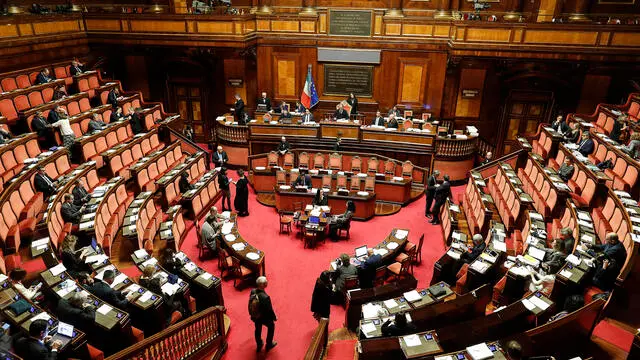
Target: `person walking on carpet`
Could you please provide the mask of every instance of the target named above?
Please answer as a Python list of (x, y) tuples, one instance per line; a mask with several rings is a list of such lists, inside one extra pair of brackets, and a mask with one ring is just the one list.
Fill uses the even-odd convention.
[(261, 337), (263, 325), (267, 327), (267, 339), (266, 351), (270, 350), (278, 344), (273, 341), (275, 326), (274, 322), (277, 321), (277, 316), (275, 315), (269, 295), (264, 291), (268, 284), (266, 276), (259, 276), (256, 281), (256, 288), (252, 290), (250, 294), (248, 307), (250, 316), (255, 325), (255, 339), (257, 347), (255, 352), (260, 352), (264, 343), (263, 342)]

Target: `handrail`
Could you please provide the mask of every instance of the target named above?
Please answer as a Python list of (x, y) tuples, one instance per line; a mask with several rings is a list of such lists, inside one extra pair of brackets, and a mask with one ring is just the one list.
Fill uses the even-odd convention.
[(225, 308), (221, 306), (214, 306), (192, 316), (113, 355), (105, 359), (109, 360), (132, 359), (142, 360), (169, 359), (199, 359), (208, 355), (219, 358), (226, 349), (227, 345), (224, 321)]
[(480, 173), (484, 179), (494, 176), (501, 163), (506, 163), (510, 164), (513, 168), (517, 168), (516, 164), (519, 160), (520, 156), (521, 157), (525, 158), (528, 151), (522, 148), (494, 160), (486, 164), (477, 167), (471, 170)]
[(321, 319), (312, 338), (311, 343), (304, 357), (304, 360), (318, 360), (323, 359), (325, 353), (327, 348), (328, 338), (328, 327), (329, 319)]

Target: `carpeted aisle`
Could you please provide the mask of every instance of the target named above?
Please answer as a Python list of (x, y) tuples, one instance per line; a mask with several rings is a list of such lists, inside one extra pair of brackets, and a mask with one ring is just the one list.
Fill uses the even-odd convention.
[[(255, 193), (251, 192), (249, 199), (250, 216), (238, 219), (239, 231), (247, 241), (266, 253), (266, 270), (269, 283), (267, 290), (271, 297), (277, 316), (275, 336), (278, 346), (269, 352), (269, 359), (302, 359), (317, 324), (309, 309), (314, 283), (320, 272), (329, 268), (329, 263), (343, 252), (352, 254), (355, 247), (364, 244), (372, 246), (377, 244), (395, 227), (410, 229), (409, 240), (417, 243), (419, 236), (425, 232), (425, 240), (422, 251), (424, 263), (414, 269), (419, 287), (427, 287), (430, 280), (434, 263), (442, 254), (444, 249), (440, 226), (430, 225), (424, 215), (424, 196), (392, 216), (378, 217), (366, 222), (352, 222), (351, 240), (334, 243), (329, 240), (313, 249), (303, 249), (303, 242), (293, 234), (279, 234), (279, 218), (274, 208), (263, 206), (257, 203)], [(230, 345), (224, 359), (244, 359), (263, 358), (265, 353), (256, 356), (253, 335), (253, 324), (249, 319), (247, 310), (250, 285), (241, 290), (234, 289), (232, 280), (225, 280), (223, 284), (223, 294), (228, 314), (232, 322), (228, 340)], [(197, 259), (197, 253), (195, 230), (191, 229), (181, 249), (193, 259)], [(330, 331), (341, 328), (344, 320), (343, 307), (331, 306)], [(208, 260), (198, 265), (219, 276), (217, 260)], [(457, 192), (463, 191), (463, 187), (453, 188), (455, 197)], [(221, 209), (219, 201), (216, 208)], [(267, 334), (264, 328), (263, 337)]]

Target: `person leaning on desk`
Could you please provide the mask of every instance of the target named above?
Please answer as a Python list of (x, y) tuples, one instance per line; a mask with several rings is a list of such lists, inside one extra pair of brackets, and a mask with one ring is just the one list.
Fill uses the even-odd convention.
[(401, 336), (416, 333), (418, 328), (413, 324), (408, 322), (405, 314), (401, 312), (396, 314), (393, 322), (389, 319), (382, 324), (381, 331), (384, 336)]
[(339, 256), (341, 257), (336, 261), (337, 269), (333, 272), (334, 280), (334, 287), (332, 295), (332, 304), (338, 305), (344, 303), (343, 291), (345, 280), (350, 277), (358, 275), (358, 270), (354, 265), (350, 263), (350, 256), (344, 253)]
[[(304, 186), (308, 188), (312, 186), (312, 183), (310, 175), (306, 174), (299, 174), (294, 183), (293, 182), (294, 187), (300, 186)], [(315, 196), (314, 198), (314, 203), (315, 201)]]

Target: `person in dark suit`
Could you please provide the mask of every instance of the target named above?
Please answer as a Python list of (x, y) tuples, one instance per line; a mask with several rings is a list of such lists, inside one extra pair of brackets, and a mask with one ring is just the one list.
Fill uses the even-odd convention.
[(606, 243), (598, 245), (588, 245), (588, 253), (595, 258), (596, 268), (592, 281), (595, 286), (605, 291), (611, 290), (615, 284), (616, 279), (626, 260), (627, 256), (627, 252), (624, 245), (620, 242), (617, 233), (611, 232), (606, 235)]
[(575, 168), (570, 157), (566, 157), (564, 162), (560, 167), (558, 171), (559, 176), (564, 182), (568, 182), (572, 177), (575, 171)]
[(64, 98), (68, 96), (68, 95), (64, 87), (65, 86), (60, 85), (58, 86), (56, 86), (53, 93), (52, 100), (59, 100)]
[(330, 218), (329, 223), (329, 237), (337, 241), (338, 229), (347, 229), (350, 225), (351, 219), (356, 209), (354, 202), (351, 200), (346, 201), (346, 209), (344, 213), (339, 215), (335, 215)]
[(283, 110), (285, 109), (289, 110), (289, 105), (283, 99), (280, 104), (278, 108), (277, 112), (282, 113)]
[(189, 181), (189, 175), (187, 172), (183, 172), (180, 176), (179, 185), (179, 189), (181, 194), (183, 194), (190, 190), (194, 188), (194, 184), (193, 186)]
[(365, 261), (361, 264), (359, 272), (359, 284), (361, 288), (373, 288), (376, 273), (376, 269), (382, 264), (382, 256), (378, 254), (374, 254), (373, 248), (369, 248), (367, 257)]
[(45, 199), (52, 195), (56, 190), (57, 185), (57, 181), (55, 181), (45, 173), (44, 167), (40, 166), (37, 171), (34, 177), (34, 187), (37, 191), (42, 192)]
[(435, 203), (432, 209), (433, 218), (430, 224), (439, 224), (439, 215), (441, 208), (449, 197), (451, 196), (451, 192), (450, 188), (449, 177), (448, 175), (444, 175), (444, 179), (443, 183), (439, 185), (436, 189), (435, 196), (434, 194), (435, 199)]
[(470, 247), (467, 252), (463, 252), (460, 258), (466, 263), (470, 263), (474, 261), (485, 249), (486, 245), (481, 234), (474, 234), (472, 238), (473, 243), (473, 247)]
[(51, 143), (52, 137), (52, 128), (48, 122), (44, 117), (41, 111), (37, 111), (32, 120), (31, 125), (32, 130), (38, 134), (38, 137), (45, 138), (49, 144)]
[(282, 136), (281, 141), (278, 146), (277, 149), (278, 152), (282, 155), (283, 155), (290, 150), (290, 144), (289, 144), (284, 136)]
[(328, 205), (328, 199), (325, 195), (323, 190), (319, 188), (315, 195), (313, 200), (312, 205), (317, 206), (324, 206)]
[(300, 186), (304, 186), (308, 188), (312, 187), (312, 183), (310, 175), (306, 174), (299, 174), (293, 184), (294, 187)]
[(26, 334), (22, 333), (15, 337), (13, 341), (13, 346), (17, 355), (24, 359), (35, 360), (53, 360), (57, 359), (58, 351), (62, 344), (63, 343), (59, 340), (52, 341), (51, 336), (48, 336), (48, 322), (43, 319), (38, 319), (30, 323), (28, 337)]
[(398, 120), (397, 120), (395, 115), (391, 114), (393, 115), (389, 115), (387, 124), (387, 128), (391, 128), (398, 129), (399, 125)]
[(558, 272), (561, 267), (565, 264), (565, 260), (567, 255), (566, 250), (564, 246), (564, 242), (559, 238), (553, 240), (551, 249), (544, 249), (545, 253), (544, 260), (541, 264), (541, 267), (549, 274), (554, 274)]
[(114, 123), (120, 121), (120, 119), (124, 117), (123, 113), (122, 112), (122, 108), (120, 107), (118, 107), (112, 111), (110, 117), (110, 123)]
[(354, 94), (352, 93), (350, 93), (348, 100), (347, 98), (347, 102), (351, 107), (351, 114), (357, 114), (358, 112), (358, 100)]
[(81, 206), (87, 203), (91, 198), (91, 196), (85, 188), (82, 179), (76, 179), (76, 183), (72, 191), (72, 194), (74, 198), (74, 205), (79, 206)]
[(50, 110), (48, 114), (47, 121), (51, 124), (58, 122), (61, 118), (68, 117), (65, 110), (60, 106), (58, 104), (54, 109)]
[(96, 310), (94, 306), (87, 302), (87, 296), (81, 292), (74, 292), (68, 300), (63, 298), (60, 299), (57, 306), (57, 313), (59, 320), (72, 325), (85, 331), (92, 328), (95, 322)]
[(249, 216), (248, 207), (248, 198), (249, 194), (248, 185), (248, 181), (244, 173), (244, 169), (237, 169), (238, 180), (235, 182), (236, 188), (234, 203), (234, 206), (239, 216)]
[(340, 104), (338, 104), (336, 111), (335, 110), (333, 118), (337, 120), (340, 119), (349, 119), (349, 115), (347, 111), (343, 109), (345, 108), (343, 106), (340, 102)]
[(215, 167), (223, 167), (229, 160), (227, 153), (223, 150), (222, 146), (217, 146), (217, 151), (213, 153), (212, 158), (213, 163), (214, 161)]
[(266, 92), (262, 92), (261, 95), (261, 97), (257, 99), (257, 105), (265, 105), (265, 110), (268, 111), (272, 110), (271, 104), (271, 100), (267, 97), (267, 93)]
[(578, 150), (583, 156), (587, 156), (593, 152), (595, 147), (593, 141), (590, 137), (590, 133), (588, 131), (584, 131), (582, 135), (582, 139), (579, 145)]
[(435, 194), (438, 182), (438, 177), (440, 173), (438, 170), (434, 170), (427, 180), (427, 185), (425, 189), (426, 199), (425, 216), (431, 218), (432, 214), (431, 212), (431, 208)]
[(572, 253), (574, 249), (575, 241), (574, 237), (573, 236), (573, 229), (569, 227), (565, 227), (560, 230), (560, 235), (559, 239), (563, 242), (563, 249), (564, 247), (566, 253)]
[(339, 152), (340, 150), (341, 152), (341, 138), (339, 137), (337, 137), (333, 147), (333, 151)]
[(110, 90), (107, 97), (107, 103), (112, 105), (113, 108), (117, 108), (118, 106), (118, 102), (119, 92), (118, 88), (114, 88)]
[(36, 77), (36, 85), (43, 84), (47, 83), (53, 80), (50, 76), (50, 72), (48, 68), (44, 68), (44, 69), (39, 72), (39, 73)]
[(138, 134), (144, 132), (144, 128), (143, 128), (140, 109), (136, 109), (132, 115), (130, 121), (132, 131), (134, 134)]
[(244, 109), (245, 105), (239, 94), (235, 94), (235, 102), (234, 107), (230, 109), (230, 110), (234, 112), (235, 118), (238, 123), (240, 122), (244, 115)]
[(165, 306), (165, 321), (166, 325), (170, 324), (173, 312), (177, 311), (181, 313), (184, 319), (191, 315), (191, 312), (188, 308), (188, 302), (186, 309), (183, 305), (186, 301), (181, 301), (180, 297), (184, 297), (184, 293), (180, 292), (177, 292), (171, 295), (165, 294), (162, 290), (159, 276), (155, 276), (156, 270), (155, 266), (151, 265), (147, 265), (143, 270), (143, 272), (139, 279), (139, 285), (154, 293), (162, 296)]
[(345, 284), (345, 280), (353, 276), (357, 276), (358, 272), (357, 268), (352, 264), (350, 262), (350, 258), (348, 254), (344, 253), (340, 255), (340, 261), (336, 270), (335, 271), (335, 275), (333, 298), (333, 304), (340, 304), (344, 302), (344, 298), (342, 293)]
[(486, 165), (493, 161), (493, 155), (490, 151), (485, 154), (485, 158), (480, 164), (480, 166)]
[(11, 139), (11, 133), (8, 131), (2, 128), (0, 128), (0, 144), (4, 144), (5, 143), (9, 140)]
[(304, 105), (298, 101), (296, 103), (296, 107), (295, 112), (301, 114), (305, 113), (307, 109), (306, 109)]
[(94, 114), (91, 120), (89, 121), (88, 126), (88, 132), (91, 133), (95, 131), (100, 131), (104, 129), (107, 125), (102, 120), (98, 114)]
[(309, 109), (305, 109), (304, 114), (302, 117), (302, 124), (315, 124), (314, 116), (313, 115), (310, 111)]
[(328, 319), (330, 315), (331, 288), (330, 275), (330, 271), (325, 270), (320, 275), (315, 284), (312, 296), (311, 305), (311, 309), (314, 318), (318, 321), (323, 318)]
[(552, 127), (553, 129), (563, 135), (568, 132), (570, 128), (566, 120), (562, 115), (558, 115), (555, 121), (553, 122)]
[(291, 122), (291, 118), (292, 118), (291, 114), (286, 108), (282, 110), (280, 117), (280, 122), (284, 124), (290, 124)]
[(627, 129), (626, 122), (628, 118), (626, 114), (622, 114), (614, 120), (613, 128), (612, 129), (609, 134), (609, 138), (619, 143), (620, 143), (621, 136)]
[(388, 320), (384, 322), (381, 328), (382, 334), (385, 336), (401, 336), (415, 333), (417, 330), (416, 326), (411, 323), (407, 323), (406, 315), (402, 312), (395, 314), (394, 321)]
[(273, 341), (275, 326), (274, 322), (278, 320), (273, 308), (270, 297), (265, 291), (268, 284), (267, 277), (261, 276), (256, 279), (256, 288), (251, 291), (249, 301), (249, 311), (251, 318), (255, 326), (255, 332), (254, 334), (258, 353), (262, 350), (263, 342), (261, 337), (262, 331), (262, 327), (266, 326), (268, 331), (266, 341), (267, 342), (266, 351), (268, 351), (277, 345), (277, 342)]
[(116, 275), (114, 271), (109, 269), (104, 271), (102, 280), (98, 279), (94, 279), (94, 283), (88, 290), (102, 300), (120, 309), (126, 310), (128, 305), (128, 301), (127, 297), (129, 294), (125, 296), (122, 292), (112, 289), (110, 285), (113, 283)]
[(392, 115), (392, 113), (395, 117), (399, 117), (401, 116), (401, 112), (400, 111), (397, 107), (397, 105), (394, 105), (388, 112), (388, 116)]
[(70, 70), (71, 75), (74, 76), (81, 74), (84, 72), (83, 64), (81, 64), (77, 59), (73, 59), (71, 63)]
[[(228, 177), (226, 171), (228, 170), (224, 167), (222, 167), (219, 172), (218, 176), (218, 180), (219, 188), (221, 192), (222, 196), (222, 210), (223, 212), (227, 210), (232, 211), (231, 205), (230, 194), (230, 187), (229, 189), (230, 180)], [(225, 208), (225, 200), (227, 206)]]
[(79, 224), (81, 216), (84, 211), (85, 205), (79, 206), (74, 205), (74, 196), (71, 194), (65, 194), (63, 203), (61, 209), (61, 214), (63, 221), (74, 224)]
[(168, 247), (163, 251), (159, 260), (161, 266), (168, 272), (172, 274), (176, 275), (180, 273), (181, 264), (179, 260), (175, 256), (176, 254), (174, 250)]
[(76, 250), (76, 248), (78, 237), (74, 235), (67, 235), (63, 240), (61, 247), (61, 251), (60, 256), (62, 263), (71, 277), (76, 278), (82, 273), (91, 273), (92, 271), (91, 267), (84, 262), (89, 248), (84, 248), (81, 250)]
[(564, 135), (565, 142), (575, 144), (580, 140), (580, 131), (579, 127), (576, 123), (572, 123), (570, 126), (570, 130), (566, 133)]
[(376, 112), (376, 116), (374, 119), (372, 123), (372, 125), (377, 126), (385, 126), (385, 120), (383, 116), (381, 116), (381, 112), (379, 110)]

